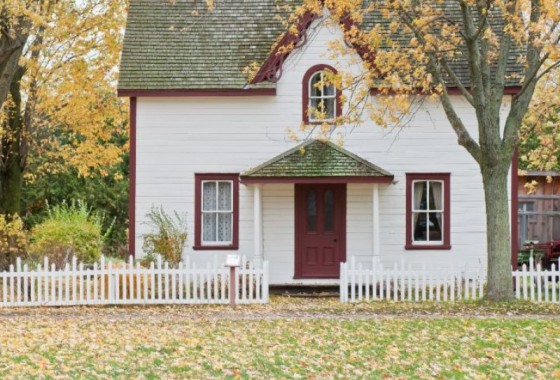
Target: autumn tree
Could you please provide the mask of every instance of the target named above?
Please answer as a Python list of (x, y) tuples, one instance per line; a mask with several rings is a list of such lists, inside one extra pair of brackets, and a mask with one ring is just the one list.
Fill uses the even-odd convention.
[(560, 79), (558, 75), (547, 75), (538, 85), (529, 110), (524, 119), (523, 125), (520, 130), (520, 168), (532, 170), (555, 171), (560, 171)]
[(68, 165), (76, 168), (82, 176), (95, 171), (106, 173), (106, 167), (120, 159), (122, 148), (110, 143), (115, 128), (123, 128), (126, 116), (122, 102), (117, 98), (113, 88), (116, 81), (116, 72), (125, 19), (125, 1), (101, 0), (84, 1), (70, 0), (20, 2), (5, 0), (2, 4), (3, 37), (0, 46), (0, 64), (2, 80), (9, 83), (6, 96), (2, 97), (4, 81), (0, 83), (0, 100), (2, 104), (0, 162), (0, 211), (11, 214), (20, 212), (21, 189), (24, 177), (31, 180), (38, 175), (55, 172)]
[[(339, 125), (361, 120), (363, 107), (355, 105), (363, 102), (371, 107), (369, 115), (380, 125), (389, 126), (403, 119), (401, 115), (414, 109), (410, 104), (415, 98), (432, 96), (438, 99), (457, 137), (458, 144), (464, 147), (480, 167), (486, 204), (488, 275), (487, 298), (494, 300), (507, 300), (513, 297), (511, 277), (510, 234), (507, 179), (513, 155), (518, 144), (518, 133), (538, 83), (543, 76), (556, 70), (560, 63), (559, 37), (560, 3), (556, 0), (448, 0), (444, 1), (394, 0), (359, 1), (355, 0), (307, 0), (293, 12), (295, 18), (307, 11), (322, 15), (324, 7), (329, 8), (329, 21), (344, 26), (346, 44), (333, 45), (332, 49), (339, 54), (348, 54), (348, 44), (361, 51), (364, 73), (358, 77), (342, 73), (332, 79), (338, 87), (345, 89), (356, 88), (355, 81), (365, 84), (363, 91), (355, 91), (349, 100), (351, 113), (342, 116)], [(471, 135), (454, 99), (460, 95), (475, 113), (478, 136)], [(368, 29), (359, 27), (374, 13), (386, 21)], [(509, 109), (505, 118), (501, 114), (508, 88), (514, 88)], [(370, 102), (370, 88), (376, 89), (376, 102)], [(463, 80), (460, 70), (468, 70), (468, 81)], [(459, 95), (450, 92), (449, 88), (454, 88)]]

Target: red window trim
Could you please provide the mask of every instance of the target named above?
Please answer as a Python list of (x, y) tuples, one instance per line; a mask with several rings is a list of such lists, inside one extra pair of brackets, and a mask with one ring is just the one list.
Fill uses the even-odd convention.
[[(405, 249), (410, 250), (447, 250), (451, 249), (450, 238), (450, 218), (451, 212), (450, 203), (450, 173), (406, 173), (406, 242)], [(444, 221), (444, 229), (443, 244), (434, 244), (426, 245), (414, 244), (412, 237), (413, 228), (412, 223), (412, 183), (416, 180), (441, 180), (444, 184), (444, 213), (443, 217)]]
[[(239, 235), (239, 173), (226, 173), (222, 174), (216, 173), (195, 173), (195, 243), (192, 250), (236, 250), (240, 247), (238, 245)], [(201, 209), (202, 181), (206, 180), (224, 180), (233, 182), (233, 220), (232, 243), (229, 245), (203, 245), (201, 240), (202, 224)]]
[[(324, 64), (319, 64), (313, 66), (307, 70), (303, 78), (302, 83), (302, 119), (305, 124), (321, 124), (323, 121), (318, 121), (310, 122), (308, 113), (309, 103), (309, 80), (311, 79), (312, 75), (320, 71), (328, 70), (336, 74), (339, 72), (331, 66)], [(342, 93), (340, 89), (336, 89), (336, 113), (335, 118), (342, 115)]]

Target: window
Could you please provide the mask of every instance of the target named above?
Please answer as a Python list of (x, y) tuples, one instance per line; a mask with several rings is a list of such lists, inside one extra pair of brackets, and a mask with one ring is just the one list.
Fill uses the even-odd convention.
[(238, 205), (239, 189), (238, 174), (195, 174), (195, 244), (194, 249), (238, 249), (238, 222), (239, 218)]
[(341, 96), (341, 91), (337, 89), (334, 85), (328, 81), (328, 73), (338, 73), (335, 69), (327, 65), (317, 65), (310, 68), (303, 77), (303, 121), (306, 123), (318, 123), (334, 121), (342, 113), (340, 100)]
[(450, 249), (450, 175), (446, 173), (409, 174), (406, 175), (406, 212), (407, 216), (406, 225), (406, 249)]

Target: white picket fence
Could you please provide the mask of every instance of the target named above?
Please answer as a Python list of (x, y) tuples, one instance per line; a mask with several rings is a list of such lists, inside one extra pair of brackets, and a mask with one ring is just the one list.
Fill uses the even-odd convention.
[(340, 294), (340, 300), (344, 303), (348, 302), (378, 300), (409, 301), (413, 302), (422, 301), (447, 301), (480, 299), (483, 295), (485, 274), (482, 268), (478, 269), (459, 267), (443, 267), (439, 268), (425, 265), (418, 267), (408, 263), (396, 263), (391, 267), (386, 267), (380, 263), (373, 261), (371, 265), (357, 264), (353, 257), (349, 263), (341, 263)]
[[(123, 263), (117, 266), (101, 257), (100, 262), (87, 267), (75, 260), (63, 268), (57, 268), (45, 258), (44, 263), (33, 270), (18, 259), (15, 266), (10, 266), (9, 271), (0, 273), (0, 307), (25, 306), (113, 305), (118, 304), (222, 304), (229, 303), (230, 269), (218, 262), (209, 262), (204, 266), (198, 266), (189, 258), (173, 269), (160, 258), (148, 268), (142, 268), (138, 262), (134, 263), (131, 257), (128, 263)], [(236, 269), (236, 303), (268, 303), (268, 262), (264, 261), (261, 267), (255, 267), (254, 263), (242, 257), (242, 266)]]
[(531, 256), (528, 267), (525, 263), (520, 270), (513, 272), (514, 285), (515, 295), (517, 299), (528, 300), (536, 302), (545, 302), (560, 303), (560, 268), (556, 268), (556, 264), (552, 264), (550, 270), (543, 270), (539, 262), (536, 266)]
[[(410, 264), (400, 263), (388, 268), (374, 261), (371, 266), (356, 263), (352, 258), (350, 263), (341, 263), (340, 298), (341, 302), (350, 302), (376, 300), (409, 301), (423, 301), (427, 300), (436, 301), (473, 300), (484, 297), (486, 275), (482, 269), (471, 269), (456, 267), (438, 267), (430, 266), (414, 267)], [(521, 269), (512, 272), (514, 294), (517, 299), (539, 302), (560, 303), (560, 269), (553, 264), (550, 270), (543, 270), (540, 263), (536, 265), (531, 257), (529, 266), (523, 265)]]

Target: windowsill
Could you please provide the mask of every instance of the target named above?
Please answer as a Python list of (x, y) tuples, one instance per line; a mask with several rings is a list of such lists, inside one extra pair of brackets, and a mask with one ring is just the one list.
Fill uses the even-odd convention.
[(406, 244), (405, 247), (406, 250), (450, 250), (452, 246), (450, 244), (434, 245), (422, 245)]
[(240, 248), (236, 245), (194, 245), (196, 246), (192, 246), (193, 250), (237, 250)]
[(328, 120), (313, 120), (315, 121), (304, 120), (303, 123), (305, 125), (319, 125), (326, 124), (335, 125), (336, 123), (336, 119), (330, 119)]

